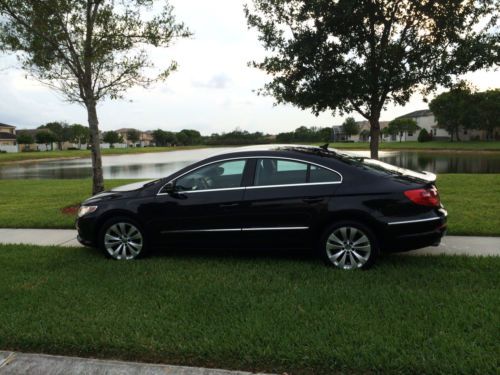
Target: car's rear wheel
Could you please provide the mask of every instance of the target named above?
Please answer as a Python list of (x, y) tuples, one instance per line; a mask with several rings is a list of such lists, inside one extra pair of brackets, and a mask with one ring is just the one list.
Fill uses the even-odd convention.
[(366, 269), (372, 266), (378, 254), (379, 250), (378, 244), (376, 238), (371, 230), (363, 224), (352, 221), (344, 221), (335, 223), (327, 228), (324, 233), (320, 242), (320, 250), (323, 258), (327, 264), (345, 270), (362, 269)]
[(108, 220), (103, 226), (100, 233), (100, 247), (108, 257), (118, 260), (131, 260), (143, 256), (146, 252), (146, 244), (144, 232), (139, 224), (130, 218), (124, 217), (118, 217)]

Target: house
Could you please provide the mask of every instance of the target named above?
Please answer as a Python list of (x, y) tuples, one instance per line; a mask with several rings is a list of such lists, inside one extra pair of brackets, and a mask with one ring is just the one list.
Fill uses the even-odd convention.
[(8, 124), (0, 123), (0, 150), (8, 152), (17, 152), (16, 127)]
[[(151, 146), (153, 143), (153, 139), (152, 132), (150, 131), (143, 132), (137, 129), (131, 128), (121, 128), (115, 131), (122, 137), (124, 142), (127, 146), (144, 147)], [(137, 142), (133, 143), (128, 139), (128, 133), (131, 131), (135, 131), (139, 133), (139, 139)]]
[(429, 134), (432, 134), (433, 140), (449, 140), (450, 136), (448, 132), (444, 129), (438, 128), (437, 123), (434, 116), (432, 111), (428, 109), (418, 110), (404, 115), (397, 118), (407, 118), (415, 120), (415, 121), (420, 129), (415, 132), (409, 132), (404, 135), (403, 138), (404, 141), (418, 141), (418, 135), (422, 129), (426, 129)]

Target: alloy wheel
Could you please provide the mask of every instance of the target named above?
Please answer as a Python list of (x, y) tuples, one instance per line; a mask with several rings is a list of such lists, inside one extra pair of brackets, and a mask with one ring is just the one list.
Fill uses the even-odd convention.
[(115, 259), (120, 260), (130, 260), (135, 258), (140, 254), (144, 244), (143, 237), (139, 229), (131, 223), (125, 222), (119, 222), (110, 226), (106, 231), (104, 235), (104, 246), (109, 255)]
[(372, 250), (372, 245), (368, 236), (360, 229), (350, 226), (345, 226), (334, 229), (333, 231), (328, 237), (326, 243), (326, 253), (330, 262), (337, 267), (347, 270), (355, 269), (363, 267), (369, 260)]

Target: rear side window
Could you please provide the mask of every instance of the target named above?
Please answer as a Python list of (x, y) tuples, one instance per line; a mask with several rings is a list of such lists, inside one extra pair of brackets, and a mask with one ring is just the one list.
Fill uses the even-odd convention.
[(308, 164), (294, 161), (277, 159), (258, 159), (255, 174), (254, 185), (258, 186), (277, 185), (298, 184), (307, 182), (307, 176)]
[(310, 177), (309, 182), (311, 183), (334, 182), (340, 182), (341, 180), (340, 176), (339, 174), (325, 168), (320, 167), (315, 165), (310, 165)]

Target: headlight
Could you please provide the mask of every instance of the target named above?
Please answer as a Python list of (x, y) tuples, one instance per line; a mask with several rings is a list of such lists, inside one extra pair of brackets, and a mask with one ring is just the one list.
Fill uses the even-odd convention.
[(81, 206), (79, 209), (78, 213), (78, 217), (81, 217), (89, 213), (95, 212), (97, 210), (98, 206)]

